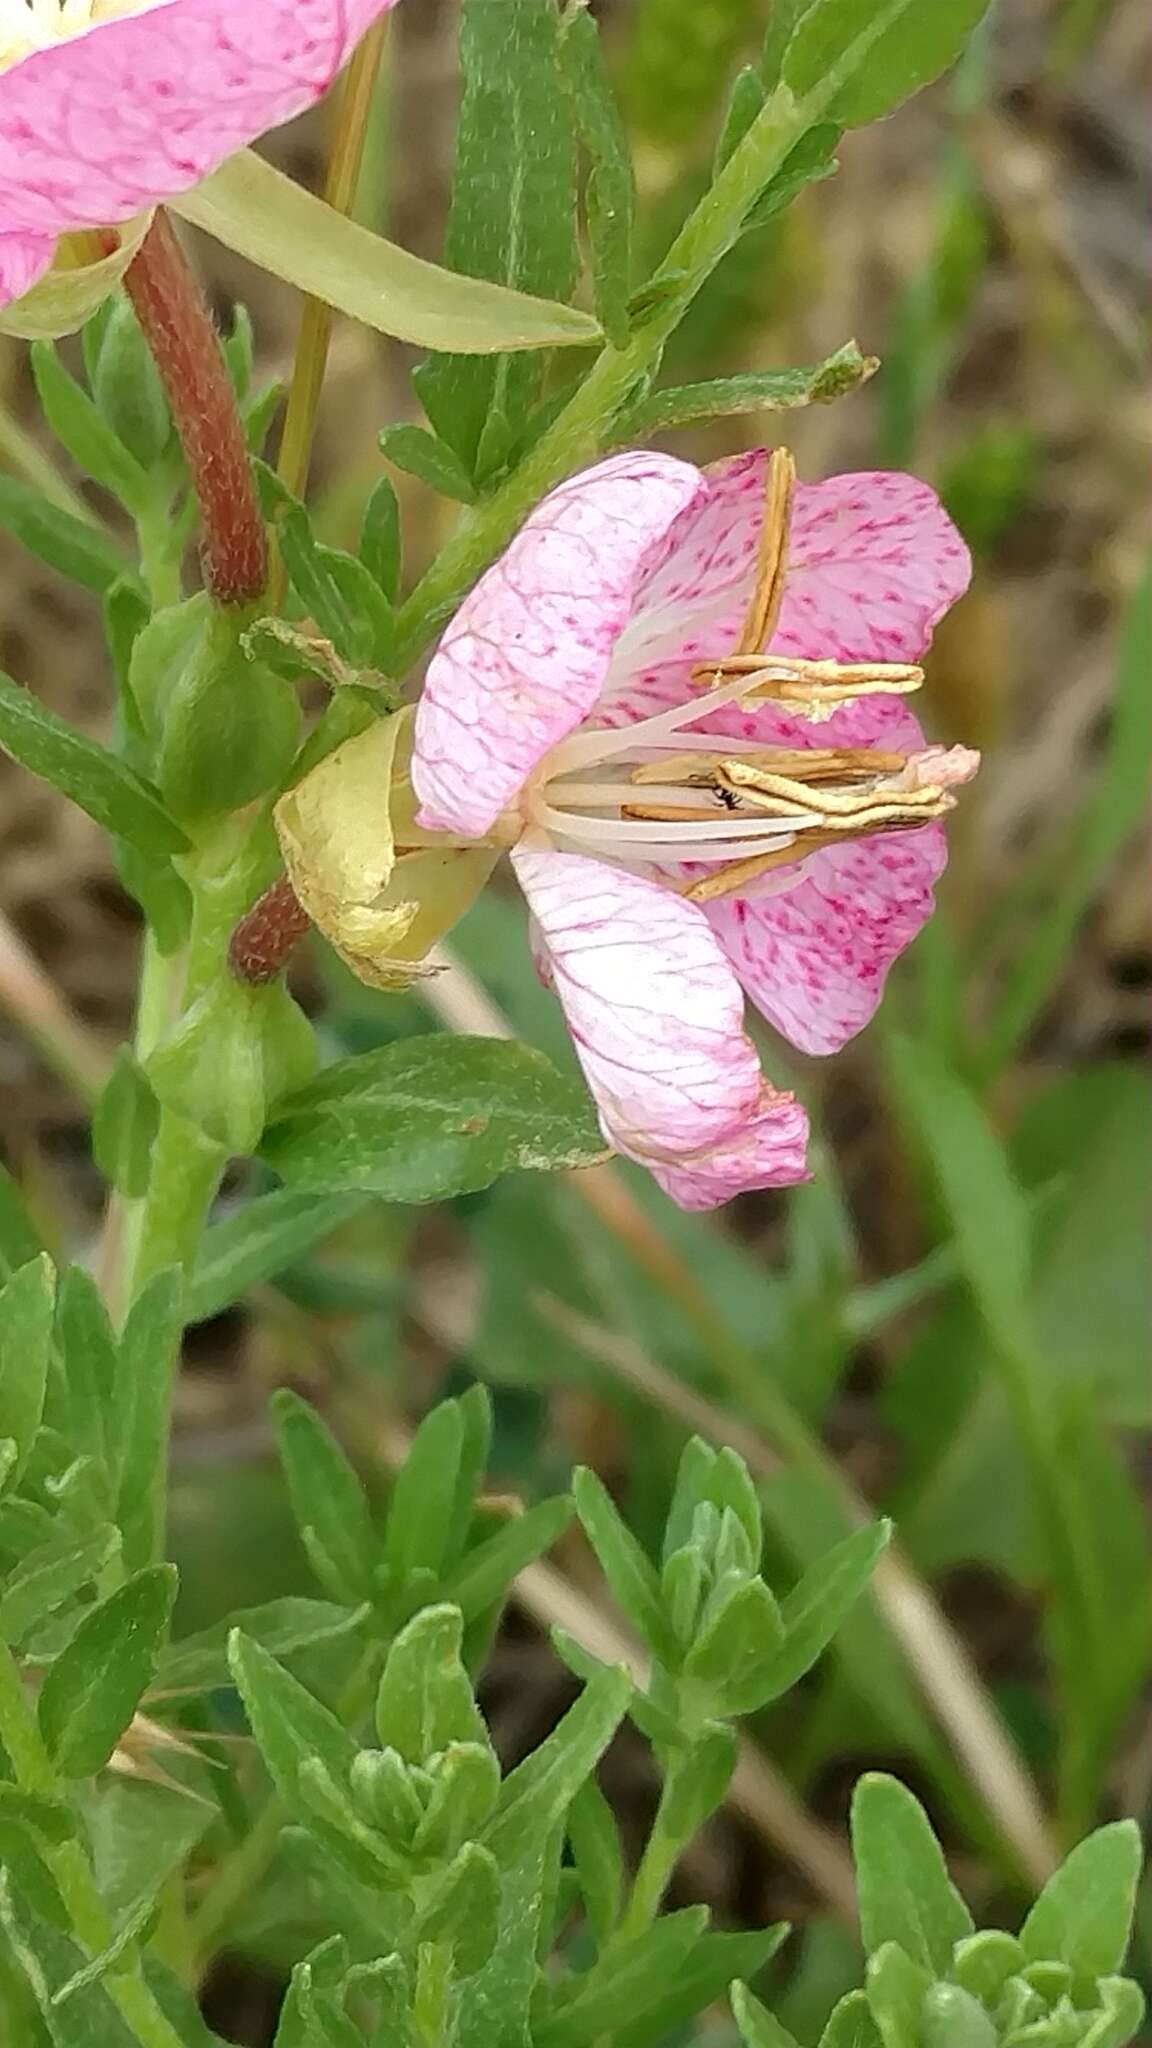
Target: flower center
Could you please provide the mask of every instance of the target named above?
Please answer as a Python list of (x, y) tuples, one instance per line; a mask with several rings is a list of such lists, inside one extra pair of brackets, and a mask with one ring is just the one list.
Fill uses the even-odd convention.
[(49, 47), (110, 19), (148, 10), (157, 0), (0, 0), (0, 71), (6, 69), (35, 51)]
[(979, 757), (966, 748), (931, 748), (909, 755), (872, 748), (780, 748), (693, 732), (689, 728), (720, 709), (774, 699), (818, 721), (859, 696), (914, 691), (924, 679), (919, 666), (799, 660), (766, 652), (778, 620), (784, 588), (794, 472), (791, 456), (776, 450), (768, 466), (765, 515), (752, 600), (740, 639), (731, 654), (693, 673), (710, 687), (683, 705), (618, 729), (583, 728), (553, 750), (523, 796), (523, 819), (565, 850), (595, 854), (625, 865), (702, 865), (710, 871), (683, 889), (697, 902), (744, 891), (760, 877), (843, 838), (920, 826), (953, 808), (952, 789), (974, 774)]

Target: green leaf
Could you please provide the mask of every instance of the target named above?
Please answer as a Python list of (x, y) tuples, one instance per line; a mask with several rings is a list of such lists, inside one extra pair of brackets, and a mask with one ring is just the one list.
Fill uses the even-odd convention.
[(570, 12), (562, 23), (559, 47), (561, 81), (568, 96), (577, 138), (591, 162), (585, 196), (586, 227), (591, 248), (593, 289), (597, 313), (606, 334), (615, 346), (624, 347), (630, 332), (628, 305), (631, 285), (633, 216), (635, 208), (634, 176), (626, 132), (608, 80), (602, 56), (598, 26), (587, 11)]
[(394, 488), (388, 478), (382, 478), (373, 489), (363, 514), (359, 552), (361, 560), (380, 589), (390, 602), (395, 603), (399, 594), (402, 563), (402, 540), (399, 505)]
[(148, 511), (153, 493), (147, 472), (125, 446), (92, 399), (66, 371), (52, 342), (38, 341), (31, 344), (30, 359), (39, 400), (49, 426), (83, 472), (117, 498), (135, 516), (140, 517)]
[[(745, 66), (737, 73), (733, 83), (716, 145), (713, 162), (713, 181), (719, 175), (763, 108), (767, 95), (764, 79), (754, 66)], [(775, 19), (778, 10), (773, 6), (772, 13)]]
[[(140, 329), (128, 296), (119, 293), (110, 302), (96, 361), (89, 369), (89, 381), (97, 406), (121, 445), (147, 473), (159, 462), (172, 437), (172, 422), (166, 396), (153, 358)], [(237, 332), (223, 346), (237, 353)]]
[(92, 1145), (95, 1162), (108, 1181), (128, 1198), (141, 1198), (147, 1190), (152, 1150), (159, 1125), (160, 1108), (144, 1070), (139, 1066), (130, 1047), (122, 1045), (93, 1115)]
[(497, 1803), (501, 1781), (500, 1764), (489, 1746), (474, 1742), (452, 1742), (430, 1767), (431, 1788), (423, 1815), (418, 1820), (411, 1843), (414, 1856), (433, 1861), (448, 1861), (466, 1842), (478, 1838)]
[(395, 1750), (406, 1763), (421, 1765), (454, 1742), (487, 1744), (487, 1732), (475, 1704), (472, 1686), (460, 1660), (462, 1621), (458, 1610), (445, 1604), (423, 1608), (396, 1637), (388, 1653), (377, 1696), (375, 1718), (380, 1747)]
[(393, 617), (391, 604), (363, 562), (356, 557), (318, 542), (306, 507), (292, 495), (270, 467), (258, 461), (256, 473), (265, 512), (274, 527), (284, 565), (301, 604), (344, 661), (354, 669), (388, 666), (392, 648)]
[(26, 1554), (7, 1579), (0, 1600), (0, 1639), (17, 1648), (30, 1630), (44, 1622), (76, 1593), (93, 1581), (120, 1549), (120, 1532), (108, 1524), (78, 1539), (71, 1530)]
[(286, 1595), (253, 1608), (241, 1610), (206, 1629), (170, 1644), (162, 1655), (156, 1673), (157, 1689), (169, 1692), (210, 1690), (231, 1683), (227, 1649), (231, 1628), (238, 1627), (245, 1636), (279, 1658), (342, 1638), (358, 1627), (364, 1619), (364, 1609), (351, 1609), (326, 1601)]
[(972, 1917), (951, 1882), (940, 1847), (921, 1806), (910, 1791), (891, 1776), (869, 1772), (858, 1782), (852, 1804), (852, 1834), (863, 1941), (869, 1955), (894, 1942), (932, 1976), (942, 1976), (948, 1971), (954, 1944), (973, 1933)]
[(1124, 2048), (1135, 2040), (1145, 2015), (1145, 1997), (1139, 1986), (1130, 1980), (1118, 1978), (1104, 1978), (1096, 1987), (1104, 2009), (1083, 2035), (1079, 2048)]
[[(461, 276), (412, 256), (342, 216), (248, 150), (241, 152), (173, 204), (176, 211), (261, 267), (367, 325), (424, 348), (476, 354), (594, 344), (600, 336), (595, 320), (583, 312), (472, 276)], [(508, 212), (502, 166), (490, 158), (488, 173)], [(499, 103), (496, 127), (487, 131), (490, 147), (506, 115)]]
[(339, 1788), (346, 1785), (357, 1745), (334, 1715), (285, 1670), (268, 1651), (235, 1627), (229, 1636), (228, 1662), (262, 1757), (281, 1797), (294, 1813), (308, 1820), (311, 1809), (300, 1784), (303, 1766), (315, 1758), (325, 1769)]
[(732, 1984), (730, 1994), (733, 2015), (746, 2048), (800, 2048), (794, 2037), (770, 2011), (755, 1998), (745, 1983), (738, 1980)]
[(74, 1839), (79, 1829), (78, 1818), (72, 1807), (62, 1800), (26, 1791), (5, 1780), (0, 1780), (0, 1821), (22, 1823), (46, 1842), (54, 1844)]
[(870, 1956), (866, 1972), (868, 2000), (885, 2048), (922, 2048), (920, 2022), (925, 1996), (931, 1982), (931, 1973), (912, 1959), (898, 1943), (889, 1940)]
[(830, 2016), (820, 2041), (820, 2048), (886, 2048), (871, 2012), (866, 1992), (853, 1990), (840, 2000)]
[(182, 1329), (182, 1278), (178, 1271), (169, 1269), (154, 1276), (133, 1302), (120, 1337), (117, 1409), (123, 1441), (117, 1508), (127, 1563), (138, 1566), (154, 1555), (161, 1532), (173, 1369)]
[(552, 1548), (572, 1521), (573, 1503), (569, 1495), (559, 1495), (538, 1503), (513, 1517), (502, 1529), (469, 1552), (461, 1564), (446, 1579), (443, 1586), (444, 1596), (461, 1609), (466, 1625), (478, 1619), (504, 1599), (518, 1573)]
[[(558, 14), (551, 0), (464, 0), (459, 47), (464, 84), (445, 257), (447, 265), (475, 276), (565, 299), (571, 291), (577, 275), (574, 152), (557, 70)], [(542, 360), (476, 363), (458, 359), (423, 365), (415, 381), (433, 429), (455, 450), (468, 473), (480, 480), (500, 469), (523, 417), (539, 394)]]
[(18, 1476), (30, 1454), (42, 1419), (50, 1355), (55, 1297), (55, 1275), (48, 1255), (42, 1254), (18, 1270), (0, 1292), (0, 1431), (15, 1447), (6, 1477), (11, 1480)]
[(164, 1563), (143, 1569), (85, 1615), (70, 1642), (51, 1665), (40, 1692), (37, 1711), (41, 1733), (56, 1769), (65, 1777), (88, 1777), (104, 1766), (130, 1722), (153, 1677), (176, 1589), (176, 1567)]
[(592, 1774), (577, 1791), (569, 1807), (566, 1822), (568, 1838), (587, 1916), (598, 1947), (603, 1950), (615, 1930), (623, 1898), (624, 1870), (619, 1834), (614, 1814)]
[(734, 1978), (754, 1976), (777, 1951), (789, 1932), (784, 1923), (753, 1933), (706, 1932), (692, 1947), (677, 1969), (670, 1972), (668, 1980), (640, 2019), (618, 2036), (618, 2048), (658, 2048), (689, 2021), (726, 1994)]
[(982, 2005), (966, 1991), (954, 1985), (936, 1984), (930, 1988), (925, 1998), (921, 2027), (923, 2048), (998, 2048), (999, 2036), (996, 2026)]
[(590, 1164), (604, 1156), (603, 1138), (585, 1091), (532, 1049), (495, 1040), (430, 1034), (336, 1063), (307, 1088), (289, 1099), (263, 1139), (262, 1154), (285, 1181), (326, 1193), (358, 1189), (406, 1203), (429, 1201), (486, 1187), (500, 1174), (516, 1168), (541, 1170)]
[(456, 1402), (442, 1402), (423, 1418), (394, 1481), (382, 1551), (385, 1564), (396, 1586), (403, 1587), (414, 1573), (424, 1570), (438, 1576), (445, 1554), (464, 1434), (463, 1418)]
[(1062, 1961), (1084, 1980), (1110, 1975), (1120, 1968), (1127, 1950), (1142, 1859), (1140, 1835), (1136, 1822), (1128, 1819), (1103, 1826), (1075, 1847), (1046, 1884), (1020, 1931), (1020, 1943), (1029, 1962)]
[(271, 1405), (293, 1513), (312, 1564), (326, 1591), (337, 1601), (352, 1605), (371, 1599), (379, 1549), (362, 1484), (328, 1428), (315, 1411), (287, 1388), (274, 1394)]
[(668, 1760), (656, 1824), (657, 1832), (678, 1845), (693, 1840), (706, 1820), (723, 1804), (737, 1761), (738, 1744), (734, 1730), (721, 1722), (712, 1722)]
[(677, 1646), (666, 1619), (656, 1569), (626, 1525), (597, 1475), (588, 1468), (578, 1468), (573, 1477), (573, 1495), (578, 1517), (620, 1608), (646, 1643), (667, 1663), (678, 1663)]
[(878, 358), (863, 356), (853, 340), (821, 362), (793, 369), (749, 373), (684, 387), (672, 387), (655, 393), (624, 414), (613, 434), (614, 441), (636, 443), (659, 433), (694, 421), (750, 413), (790, 410), (833, 401), (864, 383), (878, 368)]
[(399, 424), (383, 428), (378, 435), (378, 445), (382, 454), (397, 467), (424, 483), (440, 495), (465, 504), (474, 503), (477, 493), (472, 478), (450, 446), (434, 433), (415, 424)]
[(285, 1188), (257, 1197), (204, 1232), (188, 1286), (186, 1312), (190, 1324), (208, 1319), (241, 1298), (248, 1289), (279, 1277), (322, 1240), (363, 1209), (368, 1198), (355, 1194), (322, 1197)]
[(801, 101), (816, 101), (821, 115), (847, 126), (875, 121), (953, 64), (987, 7), (988, 0), (949, 0), (947, 5), (925, 4), (925, 0), (812, 0), (801, 13), (783, 58), (782, 81)]
[(540, 1838), (561, 1822), (573, 1797), (597, 1764), (628, 1708), (633, 1682), (623, 1669), (606, 1668), (598, 1672), (549, 1737), (505, 1779), (498, 1810), (485, 1838), (500, 1862), (510, 1862), (530, 1833)]
[(442, 1942), (452, 1946), (454, 1973), (460, 1980), (473, 1976), (489, 1961), (497, 1942), (500, 1910), (500, 1875), (494, 1856), (478, 1842), (467, 1842), (439, 1881), (417, 1919), (413, 1938), (420, 1942)]
[(113, 1470), (118, 1460), (121, 1405), (117, 1398), (118, 1348), (104, 1301), (94, 1278), (84, 1267), (70, 1266), (60, 1275), (56, 1307), (56, 1337), (64, 1368), (70, 1413), (68, 1434), (75, 1448), (90, 1452)]
[(639, 1935), (613, 1946), (583, 1975), (571, 1978), (553, 1993), (552, 2011), (533, 2031), (534, 2048), (582, 2048), (610, 2030), (613, 2034), (644, 2016), (693, 1947), (697, 1945), (708, 1924), (707, 1908), (699, 1906), (664, 1915)]
[(187, 850), (187, 837), (164, 807), (158, 792), (118, 757), (72, 728), (4, 674), (0, 673), (0, 745), (27, 769), (52, 784), (106, 830), (123, 838), (153, 858)]
[(885, 1521), (854, 1531), (807, 1571), (780, 1606), (785, 1638), (770, 1667), (771, 1699), (787, 1691), (809, 1670), (835, 1638), (844, 1619), (867, 1588), (874, 1566), (891, 1538), (892, 1524)]
[(961, 1986), (987, 2006), (994, 2006), (1008, 1979), (1022, 1970), (1025, 1959), (1018, 1940), (1004, 1930), (979, 1930), (955, 1945), (950, 1973)]
[(71, 581), (100, 595), (121, 581), (136, 582), (133, 565), (116, 543), (96, 524), (66, 511), (28, 484), (7, 475), (0, 475), (0, 524), (30, 551)]

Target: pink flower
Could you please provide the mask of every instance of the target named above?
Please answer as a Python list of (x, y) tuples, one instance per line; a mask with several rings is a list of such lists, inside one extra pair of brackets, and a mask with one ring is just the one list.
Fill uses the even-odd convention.
[(365, 31), (393, 0), (0, 0), (0, 306), (25, 293), (50, 266), (61, 233), (120, 222), (191, 187), (237, 149), (303, 110), (323, 94)]
[(968, 750), (928, 748), (902, 696), (921, 679), (915, 664), (939, 619), (968, 585), (969, 555), (930, 488), (903, 474), (851, 474), (794, 490), (790, 458), (756, 451), (702, 472), (662, 453), (628, 452), (575, 477), (548, 496), (461, 607), (434, 656), (417, 713), (412, 773), (422, 827), (458, 840), (506, 844), (533, 916), (543, 970), (558, 994), (609, 1142), (648, 1169), (681, 1206), (705, 1210), (744, 1190), (805, 1179), (806, 1117), (794, 1098), (770, 1087), (743, 1026), (743, 995), (804, 1052), (830, 1053), (861, 1028), (876, 1009), (888, 968), (929, 916), (946, 849), (937, 820), (978, 763)]

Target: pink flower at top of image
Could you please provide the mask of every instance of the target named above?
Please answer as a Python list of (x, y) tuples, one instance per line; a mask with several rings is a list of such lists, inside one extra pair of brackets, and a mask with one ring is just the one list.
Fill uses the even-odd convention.
[(807, 1120), (798, 1102), (766, 1081), (743, 1022), (744, 996), (800, 1050), (830, 1054), (866, 1024), (879, 1002), (888, 969), (929, 917), (946, 850), (939, 820), (978, 764), (969, 749), (929, 747), (905, 700), (934, 627), (969, 581), (969, 554), (930, 487), (909, 476), (868, 472), (795, 487), (790, 457), (757, 450), (701, 471), (673, 457), (644, 451), (619, 455), (571, 479), (546, 498), (463, 604), (434, 655), (416, 717), (412, 771), (421, 827), (457, 840), (506, 844), (531, 912), (540, 967), (559, 998), (608, 1140), (688, 1209), (708, 1209), (743, 1191), (806, 1179)]
[(117, 224), (190, 188), (241, 147), (305, 109), (324, 93), (368, 28), (393, 0), (0, 0), (0, 306), (26, 293), (53, 262), (58, 237), (71, 231)]

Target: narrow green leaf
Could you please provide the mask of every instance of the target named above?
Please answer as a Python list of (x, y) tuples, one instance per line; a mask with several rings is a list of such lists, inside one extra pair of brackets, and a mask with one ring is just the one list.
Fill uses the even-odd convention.
[(150, 506), (151, 490), (148, 475), (118, 436), (87, 392), (74, 380), (62, 364), (53, 343), (42, 340), (31, 344), (30, 359), (40, 404), (53, 433), (89, 477), (117, 498), (135, 516), (142, 516)]
[(100, 595), (122, 580), (136, 581), (133, 565), (116, 543), (96, 523), (77, 517), (41, 494), (36, 488), (8, 475), (0, 475), (0, 525), (43, 561), (71, 581)]
[(52, 1844), (74, 1839), (79, 1830), (79, 1819), (73, 1808), (63, 1800), (26, 1791), (6, 1780), (0, 1780), (0, 1821), (16, 1821), (24, 1824), (44, 1840)]
[(0, 1291), (0, 1431), (15, 1447), (6, 1477), (10, 1480), (18, 1476), (30, 1454), (42, 1419), (50, 1355), (55, 1301), (55, 1276), (48, 1255), (42, 1254), (19, 1269)]
[(621, 1610), (652, 1649), (667, 1662), (676, 1662), (677, 1648), (664, 1612), (656, 1569), (622, 1519), (599, 1477), (588, 1468), (578, 1468), (573, 1477), (573, 1495), (578, 1517)]
[(104, 1766), (128, 1726), (154, 1674), (176, 1589), (176, 1567), (166, 1564), (149, 1567), (133, 1576), (116, 1592), (88, 1612), (68, 1644), (49, 1669), (40, 1692), (37, 1711), (41, 1732), (55, 1767), (64, 1777), (89, 1777)]
[(393, 620), (391, 604), (364, 564), (358, 558), (318, 542), (306, 507), (290, 493), (270, 466), (258, 461), (256, 468), (262, 503), (276, 533), (283, 562), (300, 602), (343, 660), (356, 670), (366, 667), (386, 667), (391, 655)]
[(505, 1597), (516, 1575), (554, 1546), (571, 1522), (574, 1503), (569, 1495), (559, 1495), (538, 1503), (512, 1518), (505, 1527), (467, 1554), (462, 1564), (444, 1581), (444, 1596), (461, 1609), (466, 1624), (479, 1618)]
[(93, 1115), (92, 1134), (93, 1156), (101, 1172), (112, 1185), (128, 1198), (141, 1198), (147, 1190), (152, 1150), (159, 1125), (160, 1108), (148, 1079), (129, 1046), (122, 1046)]
[(262, 1155), (287, 1182), (328, 1194), (357, 1189), (402, 1202), (422, 1202), (480, 1189), (513, 1167), (541, 1170), (592, 1163), (604, 1156), (603, 1138), (585, 1092), (534, 1050), (497, 1040), (428, 1034), (334, 1064), (306, 1089), (289, 1098), (262, 1140)]
[(402, 565), (402, 537), (399, 505), (394, 488), (388, 478), (381, 478), (373, 490), (364, 511), (360, 540), (360, 558), (379, 587), (390, 602), (395, 603), (399, 594)]
[(763, 108), (767, 95), (764, 79), (754, 66), (744, 66), (734, 79), (716, 145), (713, 162), (713, 179), (719, 175)]
[(875, 121), (954, 63), (987, 7), (988, 0), (950, 0), (946, 6), (924, 5), (922, 0), (815, 0), (802, 11), (782, 62), (783, 83), (801, 100), (818, 99), (821, 114), (846, 126)]
[(779, 1607), (765, 1583), (757, 1577), (735, 1588), (702, 1632), (684, 1660), (684, 1678), (714, 1690), (719, 1710), (729, 1714), (747, 1713), (761, 1706), (769, 1695), (772, 1669), (783, 1639)]
[(1029, 1962), (1062, 1961), (1083, 1979), (1109, 1976), (1121, 1967), (1128, 1945), (1142, 1860), (1140, 1833), (1135, 1821), (1127, 1820), (1104, 1825), (1076, 1846), (1046, 1884), (1020, 1931), (1020, 1943)]
[(888, 2048), (873, 2018), (866, 1992), (859, 1990), (849, 1993), (839, 2001), (830, 2016), (820, 2040), (820, 2048)]
[(257, 1197), (205, 1231), (188, 1286), (186, 1313), (190, 1324), (206, 1320), (241, 1298), (249, 1288), (277, 1278), (322, 1240), (363, 1209), (368, 1198), (355, 1194), (324, 1197), (282, 1189)]
[(56, 1305), (56, 1342), (64, 1367), (70, 1415), (68, 1434), (76, 1448), (91, 1452), (102, 1462), (114, 1469), (118, 1456), (121, 1417), (117, 1400), (118, 1348), (106, 1307), (96, 1281), (87, 1269), (73, 1264), (60, 1275)]
[[(473, 276), (462, 276), (418, 259), (343, 217), (250, 151), (242, 151), (172, 205), (179, 213), (261, 267), (367, 325), (427, 349), (480, 354), (596, 343), (600, 329), (586, 313)], [(496, 188), (503, 191), (500, 171), (492, 165)]]
[(171, 1268), (156, 1275), (133, 1302), (122, 1331), (119, 1348), (118, 1407), (123, 1444), (116, 1516), (123, 1534), (125, 1558), (130, 1565), (141, 1565), (154, 1556), (160, 1539), (174, 1366), (181, 1338), (183, 1286), (181, 1273)]
[[(464, 82), (445, 258), (453, 270), (566, 299), (577, 275), (574, 155), (557, 67), (558, 13), (551, 0), (464, 0), (459, 49)], [(458, 359), (422, 366), (415, 381), (434, 430), (455, 450), (469, 474), (480, 480), (500, 469), (522, 419), (539, 394), (542, 361), (476, 363)]]
[(707, 1932), (699, 1939), (650, 2004), (641, 2019), (618, 2035), (618, 2048), (657, 2048), (729, 1991), (734, 1978), (754, 1976), (778, 1950), (790, 1930), (784, 1923), (753, 1933)]
[(569, 99), (577, 138), (591, 162), (585, 197), (586, 223), (592, 258), (592, 279), (597, 314), (610, 340), (619, 348), (626, 344), (630, 329), (628, 306), (631, 286), (633, 217), (635, 206), (634, 176), (626, 131), (604, 67), (598, 26), (589, 13), (575, 10), (563, 20), (559, 45), (561, 79)]
[(239, 1628), (244, 1635), (279, 1658), (341, 1638), (356, 1628), (363, 1621), (365, 1610), (347, 1608), (334, 1603), (295, 1596), (286, 1596), (253, 1608), (242, 1610), (209, 1628), (170, 1644), (162, 1655), (156, 1672), (156, 1688), (167, 1692), (208, 1690), (231, 1683), (226, 1645), (232, 1628)]
[(447, 1862), (465, 1842), (477, 1839), (498, 1801), (501, 1779), (499, 1761), (488, 1745), (474, 1742), (453, 1742), (436, 1758), (430, 1770), (431, 1788), (423, 1815), (419, 1818), (411, 1841), (414, 1855)]
[(789, 410), (835, 401), (867, 380), (878, 368), (878, 358), (863, 356), (853, 340), (822, 362), (793, 369), (747, 373), (700, 384), (657, 391), (623, 416), (613, 436), (616, 441), (633, 443), (693, 421), (749, 413)]
[(593, 1774), (589, 1776), (577, 1791), (569, 1807), (567, 1817), (567, 1832), (587, 1917), (599, 1949), (604, 1949), (615, 1929), (623, 1898), (624, 1870), (619, 1834), (614, 1815)]
[(466, 1844), (443, 1875), (417, 1919), (413, 1937), (420, 1942), (444, 1942), (452, 1947), (455, 1976), (464, 1980), (476, 1974), (489, 1961), (497, 1942), (500, 1907), (500, 1875), (494, 1856), (479, 1843), (474, 1841)]
[(188, 849), (187, 837), (164, 807), (158, 792), (120, 758), (73, 729), (4, 674), (0, 673), (0, 745), (27, 769), (55, 786), (106, 830), (131, 842), (147, 855), (162, 856)]
[(583, 2048), (609, 2030), (614, 2034), (644, 2016), (704, 1933), (708, 1922), (707, 1908), (699, 1906), (663, 1915), (640, 1935), (611, 1947), (588, 1971), (563, 1983), (554, 1994), (552, 2012), (533, 2033), (534, 2048)]
[(423, 1569), (438, 1575), (443, 1561), (457, 1485), (457, 1476), (463, 1440), (463, 1422), (457, 1403), (443, 1401), (423, 1418), (394, 1481), (383, 1545), (383, 1559), (398, 1586), (404, 1586), (412, 1574)]
[(858, 1782), (852, 1803), (852, 1832), (863, 1939), (869, 1955), (894, 1942), (932, 1976), (942, 1976), (948, 1971), (954, 1944), (973, 1934), (972, 1917), (951, 1882), (942, 1853), (924, 1811), (911, 1792), (891, 1776), (870, 1772)]
[(979, 1930), (955, 1945), (950, 1973), (961, 1986), (990, 2008), (995, 2004), (1008, 1979), (1022, 1971), (1026, 1959), (1017, 1939), (1003, 1930)]
[(477, 494), (472, 478), (450, 446), (434, 433), (415, 424), (399, 424), (383, 428), (378, 435), (378, 445), (382, 454), (397, 467), (424, 483), (440, 495), (465, 504), (474, 503)]
[(300, 1775), (304, 1764), (317, 1758), (340, 1788), (346, 1785), (356, 1750), (355, 1742), (332, 1713), (288, 1673), (269, 1652), (238, 1629), (233, 1629), (228, 1644), (228, 1663), (265, 1764), (282, 1799), (296, 1813), (307, 1820), (310, 1808), (301, 1788)]
[(925, 1997), (931, 1982), (931, 1971), (915, 1960), (895, 1941), (887, 1941), (869, 1957), (866, 1975), (868, 2000), (885, 2048), (922, 2048), (921, 2019)]
[[(96, 405), (120, 447), (134, 458), (147, 494), (148, 474), (160, 460), (172, 439), (172, 419), (158, 369), (144, 338), (127, 295), (120, 293), (111, 300), (95, 364), (89, 370), (89, 382)], [(127, 506), (133, 504), (121, 488), (111, 485)], [(129, 479), (129, 488), (135, 488), (135, 479)]]
[(1128, 2044), (1136, 2041), (1146, 2010), (1145, 1997), (1139, 1985), (1128, 1979), (1110, 1977), (1099, 1981), (1097, 1988), (1104, 2010), (1083, 2035), (1080, 2048), (1128, 2048)]
[(371, 1598), (379, 1549), (363, 1487), (333, 1435), (315, 1411), (288, 1389), (273, 1395), (272, 1408), (292, 1509), (317, 1575), (332, 1598), (351, 1606)]
[(885, 1521), (854, 1531), (806, 1572), (781, 1605), (781, 1615), (785, 1632), (784, 1641), (771, 1666), (771, 1691), (765, 1698), (776, 1697), (790, 1689), (808, 1671), (834, 1639), (844, 1619), (867, 1588), (874, 1566), (891, 1538), (892, 1524)]
[(623, 1669), (605, 1668), (599, 1671), (553, 1732), (505, 1781), (497, 1813), (485, 1839), (500, 1863), (510, 1862), (529, 1834), (540, 1836), (559, 1824), (577, 1790), (593, 1770), (627, 1710), (632, 1690), (631, 1678)]
[(71, 1530), (26, 1554), (7, 1579), (0, 1600), (0, 1640), (18, 1648), (30, 1630), (42, 1623), (77, 1592), (93, 1581), (120, 1549), (119, 1531), (109, 1524), (78, 1539)]
[[(454, 1565), (462, 1558), (476, 1518), (477, 1497), (483, 1486), (491, 1450), (493, 1423), (492, 1397), (486, 1386), (476, 1383), (458, 1400), (462, 1427), (460, 1451), (457, 1463), (456, 1492), (452, 1507), (445, 1550), (446, 1561)], [(453, 1594), (454, 1604), (462, 1604)]]
[(751, 1992), (746, 1984), (738, 1979), (731, 1987), (730, 1995), (733, 2015), (746, 2048), (800, 2048), (793, 2035), (783, 2025)]

